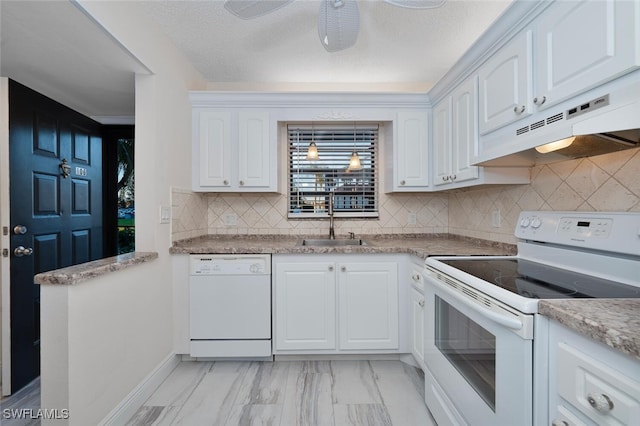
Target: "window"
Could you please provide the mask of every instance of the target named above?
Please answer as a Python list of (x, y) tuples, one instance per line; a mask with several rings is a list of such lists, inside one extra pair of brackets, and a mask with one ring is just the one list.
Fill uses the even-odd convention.
[[(344, 124), (318, 125), (288, 125), (288, 145), (289, 161), (288, 194), (289, 203), (288, 214), (289, 218), (307, 218), (328, 217), (329, 196), (333, 192), (334, 200), (334, 213), (336, 217), (378, 218), (378, 124)], [(309, 145), (313, 142), (317, 147), (318, 159), (307, 159)], [(357, 169), (350, 167), (350, 161), (354, 151), (359, 157), (361, 168)]]

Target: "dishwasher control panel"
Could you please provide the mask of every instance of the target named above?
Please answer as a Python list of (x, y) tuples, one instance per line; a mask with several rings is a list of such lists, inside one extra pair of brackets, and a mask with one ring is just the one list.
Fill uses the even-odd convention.
[(192, 255), (190, 258), (190, 275), (194, 276), (205, 275), (261, 275), (270, 274), (270, 264), (271, 262), (270, 255)]

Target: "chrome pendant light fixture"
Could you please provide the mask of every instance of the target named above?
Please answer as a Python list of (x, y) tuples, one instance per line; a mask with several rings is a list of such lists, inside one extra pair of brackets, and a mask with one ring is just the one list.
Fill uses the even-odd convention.
[(314, 140), (314, 135), (315, 137), (313, 126), (312, 124), (312, 128), (311, 141), (308, 148), (307, 152), (306, 159), (311, 161), (319, 159), (319, 155), (316, 144)]
[(354, 148), (352, 153), (350, 159), (349, 165), (347, 169), (349, 171), (353, 171), (360, 170), (363, 168), (362, 167), (359, 156), (357, 153), (356, 148), (356, 143), (357, 135), (356, 124), (354, 121), (354, 138), (353, 140), (354, 144)]

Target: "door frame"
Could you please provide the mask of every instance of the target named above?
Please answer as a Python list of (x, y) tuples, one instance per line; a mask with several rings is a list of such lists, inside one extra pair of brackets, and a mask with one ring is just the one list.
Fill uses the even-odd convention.
[[(10, 198), (9, 193), (9, 101), (8, 78), (0, 76), (0, 229), (0, 250), (10, 250), (10, 243), (8, 231), (5, 236), (4, 228), (9, 229)], [(10, 257), (4, 257), (0, 252), (0, 321), (1, 371), (2, 395), (11, 395), (11, 342), (10, 319)]]

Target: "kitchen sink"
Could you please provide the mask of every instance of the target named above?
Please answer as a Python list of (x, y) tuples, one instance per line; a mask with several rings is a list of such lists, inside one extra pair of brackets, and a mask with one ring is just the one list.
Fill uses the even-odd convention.
[(327, 247), (350, 246), (366, 246), (370, 245), (366, 240), (360, 239), (336, 239), (320, 238), (318, 239), (304, 239), (299, 242), (298, 245), (303, 246), (320, 246)]

